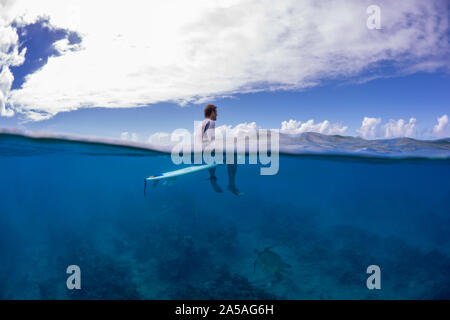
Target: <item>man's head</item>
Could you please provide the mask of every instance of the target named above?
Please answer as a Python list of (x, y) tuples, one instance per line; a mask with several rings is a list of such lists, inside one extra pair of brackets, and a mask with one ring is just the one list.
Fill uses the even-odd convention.
[(217, 107), (215, 105), (209, 104), (205, 107), (204, 111), (204, 115), (206, 119), (207, 118), (215, 121), (217, 117)]

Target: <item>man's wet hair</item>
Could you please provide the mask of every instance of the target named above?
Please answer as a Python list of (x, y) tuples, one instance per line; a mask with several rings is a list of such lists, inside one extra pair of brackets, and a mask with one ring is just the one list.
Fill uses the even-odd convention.
[(212, 112), (217, 112), (217, 107), (215, 105), (209, 104), (204, 108), (204, 114), (205, 118), (209, 118), (211, 116)]

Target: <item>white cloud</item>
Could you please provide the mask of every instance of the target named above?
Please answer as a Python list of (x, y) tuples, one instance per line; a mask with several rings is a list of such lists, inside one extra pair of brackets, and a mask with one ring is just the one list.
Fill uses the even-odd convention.
[(22, 49), (19, 53), (18, 44), (18, 35), (15, 29), (10, 26), (5, 24), (5, 20), (2, 20), (2, 17), (0, 15), (0, 66), (16, 66), (21, 65), (24, 61), (25, 57), (26, 49)]
[(216, 128), (216, 135), (220, 135), (223, 137), (228, 136), (232, 136), (239, 137), (237, 136), (247, 135), (247, 134), (252, 132), (256, 132), (259, 128), (255, 122), (252, 122), (248, 123), (241, 123), (237, 125), (234, 127), (230, 125), (223, 125)]
[(122, 132), (121, 135), (121, 140), (124, 140), (136, 142), (138, 141), (138, 135), (136, 133)]
[[(448, 51), (448, 20), (445, 2), (416, 0), (404, 1), (378, 0), (377, 5), (381, 6), (382, 30), (370, 30), (366, 28), (366, 9), (372, 2), (367, 0), (327, 1), (261, 0), (223, 1), (200, 0), (196, 1), (175, 0), (167, 1), (91, 1), (17, 0), (13, 2), (7, 1), (0, 14), (7, 23), (15, 18), (22, 23), (28, 23), (40, 16), (49, 16), (51, 26), (75, 30), (81, 35), (83, 48), (77, 51), (65, 50), (63, 41), (57, 45), (63, 54), (57, 57), (51, 57), (43, 68), (28, 76), (22, 88), (11, 92), (9, 100), (13, 108), (33, 121), (51, 117), (60, 112), (95, 106), (116, 108), (133, 107), (164, 101), (176, 101), (181, 104), (202, 101), (207, 97), (223, 96), (252, 91), (307, 88), (327, 79), (354, 77), (379, 62), (393, 61), (399, 71), (414, 72), (447, 66), (447, 60), (442, 58)], [(9, 41), (17, 45), (17, 40), (1, 36), (0, 48)], [(20, 59), (18, 52), (13, 59)]]
[(281, 133), (295, 134), (307, 132), (315, 132), (330, 135), (341, 135), (349, 128), (338, 123), (334, 123), (332, 124), (327, 120), (315, 124), (313, 119), (307, 121), (303, 123), (299, 121), (291, 119), (288, 121), (283, 121), (281, 125)]
[(437, 117), (438, 124), (436, 124), (433, 128), (433, 136), (437, 138), (441, 138), (450, 136), (449, 127), (449, 122), (447, 114), (444, 114), (444, 115), (438, 118)]
[(68, 39), (62, 39), (60, 40), (55, 42), (53, 45), (56, 51), (57, 50), (59, 54), (64, 54), (70, 51), (75, 51), (83, 49), (80, 43), (72, 44), (71, 45)]
[(11, 108), (7, 107), (7, 101), (14, 78), (13, 74), (11, 72), (9, 67), (21, 65), (25, 61), (26, 48), (19, 52), (18, 45), (18, 40), (19, 38), (15, 28), (10, 25), (10, 20), (8, 17), (7, 12), (10, 6), (10, 1), (0, 1), (0, 116), (4, 116), (9, 117), (14, 115), (14, 111)]
[(387, 138), (387, 139), (401, 137), (411, 137), (423, 139), (448, 137), (450, 135), (448, 121), (448, 117), (445, 113), (441, 118), (437, 118), (438, 124), (435, 125), (433, 129), (429, 128), (424, 128), (419, 132), (416, 118), (411, 117), (407, 123), (404, 119), (395, 120), (391, 119), (386, 123), (381, 126), (382, 118), (374, 118), (364, 117), (361, 127), (356, 132), (362, 137), (366, 139)]
[(169, 145), (171, 141), (171, 137), (169, 133), (163, 132), (159, 132), (155, 133), (148, 138), (148, 142), (154, 145)]
[(375, 138), (377, 137), (377, 127), (381, 122), (381, 118), (376, 118), (364, 117), (361, 127), (357, 130), (356, 130), (358, 134), (362, 137), (366, 139)]
[(408, 137), (412, 137), (416, 136), (416, 131), (417, 131), (415, 118), (410, 118), (407, 123), (404, 119), (395, 120), (391, 119), (386, 123), (380, 127), (379, 126), (383, 119), (379, 118), (364, 117), (361, 127), (356, 131), (360, 136), (366, 139), (385, 138)]
[(407, 123), (402, 119), (395, 121), (391, 119), (389, 122), (384, 125), (383, 124), (384, 136), (385, 138), (406, 137), (412, 137), (416, 135), (416, 119), (414, 118), (410, 118), (409, 122)]
[(9, 66), (4, 66), (1, 72), (0, 73), (0, 116), (4, 116), (9, 117), (14, 115), (14, 111), (10, 109), (6, 106), (7, 97), (11, 87), (14, 78), (8, 67)]

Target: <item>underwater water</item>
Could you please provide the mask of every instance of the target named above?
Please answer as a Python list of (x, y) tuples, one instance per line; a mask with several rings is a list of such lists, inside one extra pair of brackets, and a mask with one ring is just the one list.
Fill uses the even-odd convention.
[[(450, 299), (450, 162), (449, 158), (431, 159), (408, 159), (319, 155), (281, 154), (278, 175), (260, 176), (259, 165), (238, 165), (236, 182), (243, 195), (237, 197), (227, 190), (227, 171), (225, 165), (217, 168), (218, 182), (225, 192), (217, 194), (211, 187), (206, 171), (180, 177), (174, 184), (148, 188), (144, 198), (143, 179), (151, 174), (179, 169), (166, 154), (137, 148), (54, 139), (34, 139), (18, 135), (0, 134), (0, 299)], [(81, 267), (81, 290), (68, 290), (66, 269), (70, 264)], [(368, 265), (379, 265), (381, 270), (381, 290), (367, 290)], [(271, 253), (266, 260), (256, 254), (268, 247)]]

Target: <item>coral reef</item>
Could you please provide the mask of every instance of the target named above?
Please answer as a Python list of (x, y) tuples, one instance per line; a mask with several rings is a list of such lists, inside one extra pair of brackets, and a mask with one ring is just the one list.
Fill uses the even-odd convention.
[(217, 274), (215, 278), (210, 281), (204, 282), (198, 285), (176, 286), (173, 287), (168, 294), (171, 299), (278, 299), (275, 295), (253, 285), (246, 278), (234, 273), (230, 273), (226, 268), (222, 268)]

